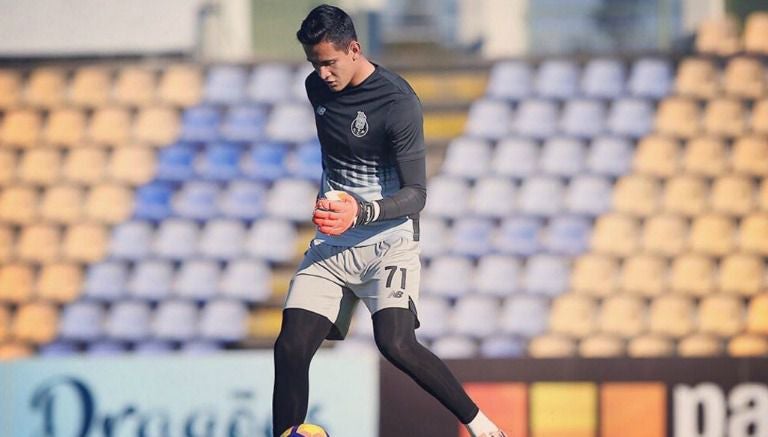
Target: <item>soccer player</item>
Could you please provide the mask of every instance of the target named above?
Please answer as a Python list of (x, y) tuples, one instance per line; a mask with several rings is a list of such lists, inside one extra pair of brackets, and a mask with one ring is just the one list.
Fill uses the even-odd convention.
[(322, 5), (310, 11), (296, 34), (314, 70), (306, 79), (306, 90), (313, 108), (322, 152), (323, 173), (320, 192), (312, 217), (318, 231), (292, 281), (283, 312), (281, 331), (274, 346), (275, 378), (273, 397), (273, 430), (275, 437), (288, 427), (304, 422), (308, 406), (308, 376), (311, 359), (324, 339), (344, 339), (355, 303), (360, 299), (371, 312), (376, 345), (384, 356), (450, 410), (474, 437), (503, 437), (504, 433), (481, 412), (443, 362), (415, 339), (420, 272), (418, 216), (426, 201), (426, 176), (421, 103), (411, 87), (399, 76), (369, 61), (363, 54), (351, 18), (338, 7)]

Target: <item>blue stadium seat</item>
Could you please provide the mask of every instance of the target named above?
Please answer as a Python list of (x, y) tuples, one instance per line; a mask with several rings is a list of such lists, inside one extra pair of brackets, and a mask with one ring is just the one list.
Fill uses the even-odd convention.
[(185, 341), (190, 340), (196, 337), (198, 332), (198, 324), (199, 314), (195, 303), (191, 301), (181, 300), (166, 300), (159, 303), (154, 315), (151, 326), (151, 331), (154, 338), (162, 340), (177, 341)]
[(302, 222), (307, 220), (311, 216), (318, 193), (318, 188), (316, 184), (302, 179), (280, 179), (274, 183), (268, 194), (266, 205), (267, 212), (270, 216), (296, 222)]
[(240, 146), (230, 143), (212, 143), (207, 145), (202, 153), (198, 155), (194, 165), (196, 174), (203, 178), (212, 180), (225, 181), (237, 178), (240, 174), (239, 164), (240, 160), (240, 156), (243, 150)]
[(506, 176), (518, 179), (526, 178), (534, 174), (537, 169), (539, 158), (539, 149), (534, 140), (528, 138), (514, 137), (510, 137), (501, 140), (497, 143), (492, 161), (493, 172), (502, 176)]
[(221, 122), (221, 116), (218, 110), (211, 106), (200, 105), (196, 107), (188, 108), (183, 112), (181, 124), (181, 130), (179, 138), (181, 141), (196, 142), (208, 142), (217, 141), (219, 134), (219, 129)]
[(472, 285), (473, 264), (470, 259), (462, 256), (452, 255), (444, 255), (435, 258), (431, 261), (424, 276), (424, 282), (423, 286), (426, 293), (434, 295), (452, 298), (459, 297), (470, 292)]
[(172, 292), (176, 297), (183, 299), (189, 299), (199, 301), (205, 301), (213, 297), (216, 293), (220, 274), (218, 262), (212, 260), (202, 259), (192, 259), (182, 263), (173, 281)]
[(514, 133), (521, 136), (539, 139), (546, 138), (555, 134), (557, 130), (559, 116), (557, 105), (551, 101), (539, 99), (528, 99), (522, 101), (519, 106), (517, 112), (514, 122)]
[[(497, 298), (486, 295), (469, 294), (458, 299), (454, 307), (452, 316), (450, 322), (450, 331), (454, 333), (467, 336), (478, 339), (489, 336), (495, 332), (497, 328), (498, 311), (499, 307)], [(482, 323), (477, 322), (482, 319)]]
[(523, 213), (534, 216), (552, 217), (562, 210), (563, 200), (563, 186), (561, 182), (558, 178), (543, 176), (536, 176), (524, 180), (519, 192), (518, 199), (519, 210)]
[(137, 260), (145, 257), (150, 253), (153, 236), (153, 229), (149, 222), (141, 221), (130, 221), (121, 223), (114, 227), (109, 247), (109, 254), (114, 258), (130, 260)]
[(555, 59), (546, 59), (539, 66), (535, 80), (535, 88), (538, 95), (546, 98), (563, 99), (567, 99), (576, 95), (580, 79), (578, 66), (571, 61)]
[(248, 312), (246, 307), (243, 303), (232, 300), (216, 300), (207, 303), (202, 310), (200, 318), (200, 335), (204, 339), (227, 342), (233, 342), (245, 339), (246, 333)]
[(627, 139), (622, 137), (608, 136), (602, 136), (594, 139), (590, 145), (586, 164), (589, 171), (596, 174), (601, 175), (617, 177), (628, 173), (631, 167), (634, 151), (631, 142)]
[(598, 176), (586, 175), (582, 175), (572, 179), (565, 195), (565, 206), (566, 210), (572, 213), (596, 217), (610, 210), (612, 203), (612, 184), (605, 178)]
[(461, 177), (468, 179), (475, 179), (486, 175), (489, 173), (491, 165), (492, 149), (491, 144), (487, 141), (479, 138), (467, 137), (459, 137), (451, 142), (448, 146), (443, 163), (443, 173), (450, 176)]
[(111, 301), (117, 300), (124, 296), (127, 292), (128, 272), (128, 267), (126, 263), (115, 261), (103, 261), (103, 262), (91, 264), (88, 267), (84, 284), (84, 296), (90, 299), (98, 300)]
[(225, 117), (220, 130), (220, 137), (226, 141), (241, 142), (254, 142), (262, 140), (265, 135), (265, 128), (267, 117), (267, 113), (264, 107), (253, 105), (244, 105), (231, 108)]
[(635, 96), (657, 99), (661, 99), (670, 93), (672, 86), (673, 76), (672, 69), (668, 61), (656, 58), (642, 58), (635, 61), (632, 66), (628, 81), (628, 88), (631, 94)]
[(479, 347), (476, 341), (468, 336), (454, 335), (448, 335), (439, 338), (429, 347), (435, 354), (444, 359), (466, 359), (476, 357), (479, 352)]
[(268, 137), (275, 141), (299, 143), (312, 140), (317, 136), (313, 110), (306, 102), (284, 102), (275, 105), (271, 112), (266, 126)]
[(104, 333), (103, 326), (105, 315), (105, 311), (101, 304), (95, 302), (85, 301), (78, 301), (67, 305), (63, 308), (59, 320), (59, 335), (62, 340), (83, 341), (93, 341), (103, 337)]
[(196, 151), (194, 146), (188, 143), (179, 142), (160, 149), (158, 152), (157, 166), (155, 179), (165, 181), (184, 181), (190, 179), (194, 176), (194, 164)]
[(130, 295), (135, 298), (152, 301), (158, 301), (166, 298), (170, 293), (173, 276), (173, 268), (170, 262), (155, 260), (145, 260), (136, 264), (132, 273), (128, 281), (127, 288)]
[(497, 140), (504, 137), (509, 134), (512, 118), (512, 108), (507, 102), (500, 100), (482, 99), (474, 102), (470, 108), (465, 129), (465, 133), (469, 136), (491, 140)]
[(487, 219), (472, 217), (457, 219), (451, 233), (451, 242), (452, 252), (455, 254), (474, 258), (482, 256), (488, 253), (492, 250), (491, 238), (494, 230), (494, 226), (491, 220)]
[(154, 340), (146, 340), (136, 343), (132, 351), (135, 355), (154, 356), (162, 356), (174, 352), (173, 346), (170, 341)]
[(173, 194), (173, 189), (170, 184), (162, 182), (152, 182), (152, 183), (139, 187), (136, 191), (134, 203), (134, 217), (137, 219), (157, 221), (165, 218), (171, 216), (171, 201)]
[(267, 262), (262, 260), (239, 258), (228, 263), (222, 275), (221, 282), (219, 288), (222, 295), (227, 297), (249, 302), (264, 302), (269, 298), (272, 291), (271, 281), (272, 277), (270, 268)]
[(186, 259), (196, 254), (198, 245), (199, 233), (197, 225), (191, 220), (176, 218), (165, 220), (161, 222), (156, 232), (152, 249), (154, 254), (162, 258), (177, 259)]
[(573, 99), (565, 102), (562, 112), (559, 124), (560, 130), (567, 135), (583, 138), (588, 138), (596, 136), (604, 132), (605, 126), (606, 111), (602, 103), (596, 100), (578, 99)]
[(525, 295), (509, 296), (503, 303), (499, 319), (499, 327), (501, 331), (507, 334), (519, 336), (525, 338), (531, 338), (546, 331), (548, 322), (549, 304), (544, 297)]
[(262, 217), (265, 212), (265, 202), (267, 190), (261, 183), (244, 180), (236, 180), (231, 182), (221, 195), (219, 205), (222, 214), (227, 217), (245, 220), (254, 220)]
[(595, 98), (612, 99), (620, 97), (623, 94), (625, 86), (625, 69), (621, 62), (615, 59), (603, 58), (596, 58), (587, 62), (584, 68), (581, 80), (581, 90), (584, 95)]
[(518, 259), (509, 255), (493, 254), (484, 256), (479, 259), (475, 272), (474, 286), (477, 293), (501, 297), (511, 294), (519, 290), (520, 263)]
[(266, 63), (255, 66), (250, 75), (247, 87), (247, 96), (252, 101), (260, 103), (273, 104), (284, 101), (289, 100), (291, 96), (293, 76), (290, 65), (283, 63)]
[(559, 256), (546, 254), (539, 254), (529, 257), (527, 260), (523, 277), (523, 284), (524, 288), (528, 293), (541, 294), (549, 296), (556, 296), (565, 292), (568, 286), (569, 274), (569, 269), (568, 264), (565, 258)]
[(416, 332), (417, 338), (422, 339), (431, 340), (439, 337), (445, 335), (448, 329), (448, 322), (451, 312), (451, 306), (448, 299), (441, 297), (426, 295), (420, 297), (419, 301), (418, 316), (421, 326)]
[(529, 64), (523, 61), (505, 61), (496, 63), (492, 68), (487, 87), (487, 94), (492, 97), (510, 100), (520, 100), (526, 98), (532, 93), (533, 85), (533, 72)]
[(245, 68), (232, 65), (217, 65), (210, 68), (205, 79), (203, 91), (204, 100), (209, 103), (230, 105), (239, 103), (245, 99), (245, 90), (247, 78)]
[(316, 140), (312, 140), (298, 145), (288, 156), (286, 164), (290, 174), (295, 177), (319, 182), (322, 175), (322, 160), (320, 143)]
[(112, 304), (107, 314), (105, 324), (106, 334), (111, 338), (116, 340), (131, 341), (138, 341), (149, 337), (150, 333), (149, 326), (151, 319), (151, 310), (149, 305), (143, 302), (135, 301), (120, 301)]
[(494, 240), (494, 246), (500, 253), (512, 255), (529, 256), (540, 251), (539, 232), (542, 224), (536, 219), (529, 217), (513, 217), (502, 221), (498, 229), (498, 232)]
[(221, 218), (206, 222), (201, 232), (198, 247), (198, 252), (204, 257), (222, 260), (227, 260), (234, 259), (241, 255), (243, 251), (243, 244), (245, 240), (246, 232), (245, 226), (240, 220)]
[(86, 352), (88, 356), (109, 357), (119, 356), (125, 354), (129, 351), (124, 343), (111, 340), (103, 340), (90, 343), (86, 346)]
[(430, 179), (429, 184), (430, 192), (426, 202), (425, 212), (435, 217), (448, 218), (457, 218), (465, 215), (469, 210), (469, 205), (468, 201), (471, 194), (471, 190), (468, 182), (464, 179), (440, 175)]
[(278, 143), (260, 143), (252, 146), (245, 156), (241, 166), (242, 173), (248, 177), (257, 180), (270, 182), (276, 180), (285, 176), (287, 172), (285, 163), (288, 153), (288, 148), (284, 144)]
[(583, 253), (587, 250), (591, 228), (591, 223), (586, 218), (580, 217), (574, 217), (560, 216), (552, 219), (549, 224), (543, 238), (543, 245), (546, 250), (553, 253), (558, 254), (574, 256)]
[(183, 186), (175, 195), (172, 201), (173, 212), (180, 217), (199, 220), (208, 220), (218, 215), (218, 208), (217, 204), (218, 192), (218, 188), (215, 183), (199, 181), (188, 181)]
[(200, 340), (191, 340), (181, 344), (180, 352), (185, 355), (192, 355), (196, 356), (213, 354), (221, 351), (222, 347), (219, 343), (210, 341)]
[(420, 217), (420, 242), (421, 256), (426, 260), (446, 252), (449, 238), (448, 228), (445, 221), (440, 218), (428, 215), (424, 215)]
[(484, 338), (480, 344), (480, 356), (488, 358), (515, 358), (525, 356), (526, 352), (525, 342), (524, 344), (520, 339), (500, 334), (499, 334)]
[(476, 215), (481, 217), (498, 218), (505, 218), (512, 214), (516, 208), (516, 190), (514, 182), (509, 178), (493, 176), (488, 176), (477, 180), (472, 190), (470, 201), (472, 212)]
[(245, 246), (246, 253), (251, 256), (276, 263), (283, 263), (291, 260), (296, 253), (297, 235), (296, 227), (290, 221), (273, 218), (266, 218), (254, 222), (249, 231)]
[(565, 177), (572, 177), (583, 171), (586, 158), (586, 151), (584, 146), (581, 141), (575, 138), (558, 136), (550, 138), (544, 142), (540, 158), (539, 167), (542, 172), (549, 175)]
[(78, 349), (76, 343), (71, 341), (54, 341), (54, 342), (42, 345), (39, 347), (38, 354), (43, 357), (49, 358), (50, 357), (64, 357), (78, 354)]
[(614, 101), (609, 113), (607, 123), (608, 130), (614, 134), (637, 138), (643, 137), (651, 132), (653, 126), (654, 116), (654, 112), (653, 107), (649, 101), (637, 98), (625, 98)]

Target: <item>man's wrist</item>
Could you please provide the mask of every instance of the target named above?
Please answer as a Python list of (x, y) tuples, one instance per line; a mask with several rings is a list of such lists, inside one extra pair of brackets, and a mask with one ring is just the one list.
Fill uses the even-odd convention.
[(380, 212), (380, 207), (377, 201), (358, 201), (358, 213), (355, 221), (354, 226), (364, 225), (373, 222), (377, 220)]

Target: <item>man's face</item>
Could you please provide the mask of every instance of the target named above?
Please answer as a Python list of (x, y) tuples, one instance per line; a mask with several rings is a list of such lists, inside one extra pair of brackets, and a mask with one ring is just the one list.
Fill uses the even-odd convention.
[(323, 41), (313, 46), (305, 45), (303, 46), (307, 59), (312, 65), (319, 76), (333, 92), (337, 92), (342, 90), (347, 87), (356, 73), (359, 62), (355, 62), (360, 52), (360, 45), (355, 41), (352, 42), (347, 50), (338, 48), (332, 43), (327, 41)]

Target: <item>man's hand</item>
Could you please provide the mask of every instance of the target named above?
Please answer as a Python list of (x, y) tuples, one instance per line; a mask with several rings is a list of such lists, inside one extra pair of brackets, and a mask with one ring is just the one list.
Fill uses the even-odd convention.
[(358, 201), (352, 196), (343, 192), (338, 193), (339, 200), (332, 200), (325, 198), (318, 199), (316, 203), (313, 218), (313, 222), (317, 227), (319, 231), (325, 234), (335, 236), (340, 235), (356, 224), (358, 218), (359, 208)]

